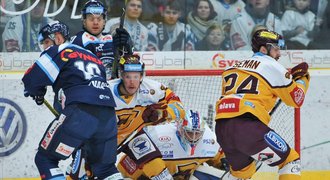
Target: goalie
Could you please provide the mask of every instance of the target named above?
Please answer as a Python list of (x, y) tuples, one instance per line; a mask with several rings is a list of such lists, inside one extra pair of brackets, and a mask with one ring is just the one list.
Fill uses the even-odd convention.
[(263, 29), (255, 32), (252, 39), (252, 47), (255, 54), (252, 57), (237, 63), (232, 67), (225, 70), (222, 76), (222, 96), (218, 101), (216, 105), (216, 133), (218, 141), (222, 148), (231, 167), (231, 173), (222, 178), (231, 180), (240, 179), (250, 179), (256, 170), (255, 159), (271, 166), (279, 166), (279, 180), (286, 180), (288, 179), (293, 180), (300, 179), (300, 159), (299, 155), (295, 150), (290, 148), (283, 138), (272, 129), (268, 127), (270, 120), (270, 113), (278, 97), (289, 106), (300, 107), (303, 103), (309, 84), (310, 77), (309, 76), (307, 63), (301, 63), (291, 69), (290, 73), (277, 61), (280, 56), (280, 47), (285, 44), (281, 36), (275, 32)]
[[(210, 130), (205, 124), (196, 111), (188, 110), (184, 118), (171, 123), (163, 124), (165, 125), (149, 126), (144, 128), (158, 148), (162, 154), (162, 158), (174, 179), (218, 179), (224, 175), (226, 172), (219, 169), (224, 169), (229, 170), (229, 166), (225, 162), (224, 155), (219, 145), (216, 141), (215, 133)], [(142, 168), (138, 165), (127, 155), (123, 156), (118, 164), (118, 168), (125, 178), (126, 177), (133, 179), (144, 179), (146, 175), (144, 173)], [(205, 162), (212, 166), (207, 165), (203, 166), (204, 161)]]

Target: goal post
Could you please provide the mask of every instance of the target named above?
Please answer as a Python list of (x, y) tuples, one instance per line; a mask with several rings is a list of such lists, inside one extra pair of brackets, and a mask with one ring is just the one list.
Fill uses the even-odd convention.
[[(220, 98), (221, 92), (221, 77), (223, 70), (146, 70), (146, 77), (157, 80), (167, 86), (178, 95), (186, 108), (199, 111), (201, 116), (212, 129), (214, 129), (215, 107), (216, 101)], [(300, 108), (293, 108), (281, 103), (274, 113), (272, 115), (272, 119), (269, 126), (272, 128), (285, 139), (290, 146), (300, 153)]]

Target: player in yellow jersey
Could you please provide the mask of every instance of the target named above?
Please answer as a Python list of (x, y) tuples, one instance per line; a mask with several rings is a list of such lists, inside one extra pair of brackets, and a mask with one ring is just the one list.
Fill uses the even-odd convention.
[(303, 103), (309, 84), (309, 76), (307, 63), (301, 63), (294, 67), (289, 71), (286, 69), (277, 61), (280, 56), (280, 47), (284, 45), (284, 41), (280, 35), (272, 31), (262, 29), (255, 32), (252, 38), (252, 50), (255, 52), (253, 56), (237, 63), (233, 66), (225, 70), (222, 76), (222, 97), (217, 101), (216, 108), (216, 133), (218, 142), (223, 149), (227, 159), (231, 167), (231, 171), (222, 179), (247, 179), (252, 177), (256, 170), (255, 161), (261, 161), (266, 164), (279, 167), (279, 180), (286, 180), (288, 179), (293, 180), (300, 179), (300, 158), (298, 153), (293, 149), (272, 129), (268, 127), (270, 119), (269, 113), (275, 104), (278, 97), (286, 104), (295, 107), (300, 107)]
[[(153, 125), (168, 121), (184, 118), (185, 112), (178, 96), (171, 90), (164, 85), (154, 80), (145, 77), (145, 68), (138, 55), (124, 55), (119, 62), (119, 76), (120, 78), (108, 81), (112, 93), (117, 106), (115, 109), (118, 120), (117, 125), (118, 133), (117, 137), (118, 145), (118, 153), (123, 152), (136, 162), (141, 167), (148, 178), (160, 180), (171, 179), (173, 178), (166, 167), (165, 163), (161, 160), (162, 156), (160, 152), (143, 128), (148, 125)], [(81, 159), (75, 158), (77, 161), (72, 163), (72, 170), (68, 173), (76, 172)], [(91, 171), (87, 170), (87, 175), (90, 176)], [(88, 153), (87, 155), (87, 163), (88, 161)], [(133, 132), (135, 135), (131, 136)], [(100, 97), (101, 98), (108, 98), (106, 97)]]
[[(191, 178), (198, 179), (218, 179), (226, 172), (219, 170), (225, 167), (229, 169), (228, 165), (224, 163), (224, 155), (218, 143), (216, 143), (216, 136), (200, 117), (198, 111), (187, 110), (185, 118), (174, 122), (155, 126), (148, 126), (144, 128), (162, 154), (162, 158), (174, 179), (187, 179)], [(123, 156), (118, 164), (118, 168), (124, 177), (134, 179), (146, 179), (145, 175), (142, 168), (136, 164), (134, 160), (127, 156)], [(203, 166), (203, 162), (207, 162), (210, 166)]]

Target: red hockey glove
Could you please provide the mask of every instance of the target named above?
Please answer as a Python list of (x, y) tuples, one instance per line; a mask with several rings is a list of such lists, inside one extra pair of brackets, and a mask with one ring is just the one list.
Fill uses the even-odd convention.
[(146, 108), (143, 113), (142, 116), (143, 119), (145, 123), (150, 123), (153, 125), (155, 125), (163, 122), (167, 120), (168, 114), (166, 109), (167, 107), (167, 105), (163, 103), (159, 104), (154, 104), (146, 106)]
[(308, 65), (306, 62), (302, 62), (304, 63), (301, 63), (295, 66), (291, 69), (291, 74), (294, 80), (295, 80), (299, 79), (303, 77), (307, 77), (308, 81), (309, 80)]

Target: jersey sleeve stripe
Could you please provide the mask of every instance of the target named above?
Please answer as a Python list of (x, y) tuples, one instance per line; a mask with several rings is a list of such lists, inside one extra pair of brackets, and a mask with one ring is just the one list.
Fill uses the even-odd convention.
[(39, 58), (36, 63), (37, 63), (40, 68), (41, 68), (51, 81), (51, 82), (55, 83), (54, 82), (57, 77), (59, 73), (59, 68), (54, 61), (53, 62), (49, 55), (46, 53)]

